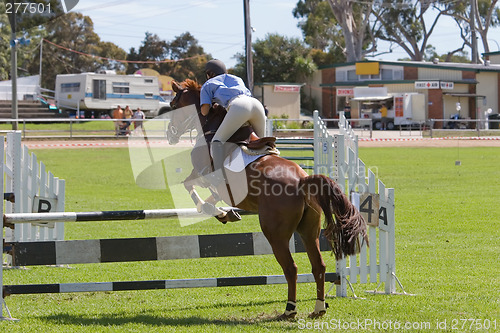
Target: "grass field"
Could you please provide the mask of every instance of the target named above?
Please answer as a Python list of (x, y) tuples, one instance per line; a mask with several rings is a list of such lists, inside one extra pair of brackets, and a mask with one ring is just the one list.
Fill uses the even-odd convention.
[[(81, 137), (90, 138), (115, 137), (115, 126), (113, 121), (109, 119), (67, 119), (58, 118), (48, 121), (19, 122), (18, 128), (22, 133), (23, 137), (32, 138), (71, 138)], [(150, 119), (146, 122), (149, 123), (149, 134), (155, 134), (161, 136), (165, 134), (166, 125), (165, 121), (161, 119), (153, 120)], [(9, 123), (2, 123), (0, 126), (0, 131), (11, 131), (13, 126)], [(152, 131), (150, 127), (154, 126), (159, 131)], [(130, 130), (135, 129), (132, 123)]]
[[(283, 311), (286, 300), (286, 285), (124, 292), (41, 295), (15, 295), (6, 299), (9, 309), (20, 322), (0, 322), (0, 332), (271, 332), (286, 331), (401, 331), (404, 325), (416, 332), (434, 331), (447, 332), (494, 332), (500, 330), (500, 209), (498, 192), (500, 188), (500, 148), (362, 148), (359, 153), (367, 166), (371, 166), (387, 186), (396, 188), (396, 273), (407, 291), (415, 296), (365, 294), (365, 290), (373, 289), (376, 285), (354, 285), (356, 293), (365, 299), (329, 299), (330, 308), (323, 319), (312, 321), (306, 318), (314, 307), (315, 289), (312, 284), (298, 284), (298, 316), (295, 322), (275, 322), (270, 319)], [(66, 180), (66, 211), (172, 208), (171, 196), (167, 190), (146, 190), (136, 186), (131, 172), (128, 149), (95, 149), (35, 150), (37, 155), (55, 175)], [(4, 276), (5, 284), (143, 280), (281, 274), (280, 268), (272, 256), (199, 259), (154, 262), (78, 265), (69, 268), (31, 267), (27, 270), (6, 270)], [(66, 224), (66, 239), (142, 237), (260, 231), (256, 217), (244, 217), (243, 222), (223, 225), (213, 219), (185, 227), (169, 221), (86, 223)], [(300, 273), (309, 273), (310, 267), (305, 254), (295, 254)], [(324, 256), (330, 272), (334, 270), (335, 260), (326, 252)], [(462, 161), (460, 166), (455, 165), (456, 160)]]

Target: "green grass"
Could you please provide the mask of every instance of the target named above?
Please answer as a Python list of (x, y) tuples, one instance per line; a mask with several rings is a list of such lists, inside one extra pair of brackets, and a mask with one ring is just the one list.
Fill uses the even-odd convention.
[[(18, 123), (18, 130), (22, 131), (23, 137), (32, 138), (59, 137), (65, 138), (76, 137), (98, 138), (101, 137), (111, 137), (115, 136), (115, 129), (114, 122), (110, 120), (94, 119), (87, 119), (83, 120), (73, 119), (70, 121), (67, 119), (54, 119), (53, 121), (47, 122), (42, 122), (34, 120), (34, 122)], [(148, 135), (155, 134), (163, 136), (167, 126), (160, 120), (154, 121), (148, 120)], [(2, 123), (0, 126), (0, 132), (3, 132), (12, 130), (12, 125), (8, 123)], [(132, 123), (130, 130), (135, 129)], [(153, 131), (153, 126), (155, 130)]]
[[(500, 266), (498, 262), (500, 251), (500, 209), (498, 192), (500, 183), (500, 148), (363, 148), (360, 153), (367, 166), (371, 166), (388, 187), (396, 189), (396, 273), (406, 290), (416, 296), (365, 294), (365, 290), (374, 289), (374, 285), (354, 285), (356, 293), (366, 299), (329, 299), (330, 308), (323, 319), (315, 321), (308, 320), (307, 315), (314, 307), (314, 285), (301, 283), (298, 287), (298, 320), (294, 322), (275, 322), (268, 319), (283, 311), (286, 300), (286, 285), (124, 292), (41, 295), (16, 295), (7, 298), (9, 309), (21, 322), (0, 322), (1, 332), (256, 332), (299, 331), (307, 324), (310, 329), (322, 325), (325, 331), (350, 331), (345, 329), (336, 330), (331, 327), (340, 320), (344, 323), (375, 321), (380, 325), (394, 323), (417, 325), (429, 323), (431, 330), (415, 329), (411, 331), (435, 331), (438, 323), (448, 326), (439, 332), (496, 331), (492, 329), (471, 329), (472, 318), (481, 323), (496, 321), (497, 332), (500, 326)], [(148, 190), (135, 186), (127, 149), (64, 149), (60, 150), (35, 150), (37, 155), (55, 175), (66, 180), (66, 211), (172, 208), (171, 196), (167, 190)], [(27, 270), (6, 270), (4, 276), (5, 284), (140, 280), (281, 274), (280, 268), (272, 256), (245, 257), (180, 260), (155, 262), (73, 265), (69, 268), (31, 267)], [(223, 225), (213, 219), (185, 227), (170, 221), (88, 223), (66, 224), (66, 239), (138, 237), (259, 231), (257, 217), (245, 217), (243, 222)], [(304, 254), (295, 254), (300, 273), (309, 273), (310, 266)], [(324, 257), (330, 271), (334, 270), (334, 260), (328, 253)], [(364, 331), (401, 331), (397, 330), (367, 326)], [(462, 161), (460, 166), (455, 165), (456, 160)]]
[[(70, 133), (75, 136), (79, 135), (94, 136), (115, 136), (114, 124), (110, 121), (92, 121), (88, 120), (84, 121), (73, 120), (73, 122), (58, 122), (55, 120), (54, 122), (24, 123), (19, 123), (18, 128), (19, 130), (23, 131), (23, 135), (27, 137), (54, 136), (60, 136), (69, 137)], [(8, 124), (0, 124), (0, 131), (7, 131), (12, 130), (12, 125)]]

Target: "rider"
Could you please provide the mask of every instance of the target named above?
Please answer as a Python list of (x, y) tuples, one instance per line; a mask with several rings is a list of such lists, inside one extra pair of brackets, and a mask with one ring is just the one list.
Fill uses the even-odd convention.
[(265, 136), (266, 117), (263, 105), (256, 99), (251, 96), (251, 92), (245, 85), (242, 79), (234, 75), (228, 74), (224, 63), (219, 60), (209, 60), (205, 67), (205, 72), (207, 80), (202, 86), (200, 94), (201, 113), (205, 116), (209, 113), (212, 103), (217, 103), (226, 109), (227, 113), (224, 119), (212, 140), (211, 149), (211, 153), (215, 170), (221, 169), (224, 177), (223, 165), (224, 157), (224, 152), (223, 143), (227, 141), (241, 126), (248, 122), (251, 125), (257, 136), (261, 137)]

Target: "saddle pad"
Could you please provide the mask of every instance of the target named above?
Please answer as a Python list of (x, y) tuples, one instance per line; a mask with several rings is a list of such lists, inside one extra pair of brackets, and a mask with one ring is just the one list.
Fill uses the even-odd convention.
[(253, 162), (266, 154), (254, 155), (249, 155), (243, 152), (243, 151), (239, 146), (227, 157), (224, 163), (225, 168), (230, 171), (235, 172), (240, 172), (244, 170), (246, 166)]

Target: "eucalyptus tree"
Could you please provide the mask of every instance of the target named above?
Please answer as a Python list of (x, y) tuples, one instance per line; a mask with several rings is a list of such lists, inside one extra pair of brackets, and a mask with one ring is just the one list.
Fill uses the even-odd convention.
[[(464, 45), (471, 47), (471, 37), (472, 33), (471, 28), (472, 23), (471, 18), (471, 13), (474, 12), (475, 16), (473, 21), (475, 26), (475, 30), (479, 35), (485, 52), (490, 52), (489, 41), (489, 34), (490, 28), (500, 27), (500, 8), (497, 0), (485, 0), (465, 1), (463, 0), (447, 1), (440, 0), (439, 2), (439, 10), (445, 15), (452, 17), (456, 22), (460, 32), (460, 36)], [(476, 6), (473, 11), (471, 7), (474, 2)]]

